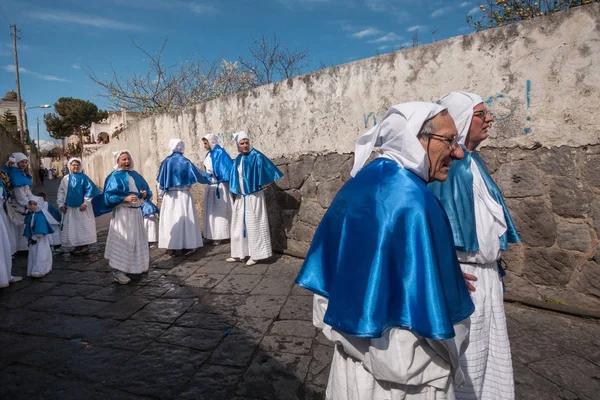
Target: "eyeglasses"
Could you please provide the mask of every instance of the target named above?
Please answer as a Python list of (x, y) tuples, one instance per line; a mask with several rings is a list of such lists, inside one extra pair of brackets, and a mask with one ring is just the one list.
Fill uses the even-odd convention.
[(486, 120), (488, 116), (493, 117), (493, 113), (490, 111), (486, 109), (482, 110), (481, 110), (473, 112), (473, 116), (476, 116), (480, 118), (484, 121)]
[(427, 135), (446, 143), (451, 149), (455, 149), (458, 144), (459, 138), (458, 134), (451, 137), (449, 137), (430, 133), (432, 134)]

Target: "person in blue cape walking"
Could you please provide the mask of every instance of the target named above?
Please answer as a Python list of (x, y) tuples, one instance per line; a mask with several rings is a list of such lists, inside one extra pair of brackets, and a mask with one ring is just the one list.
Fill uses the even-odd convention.
[(212, 240), (214, 245), (218, 245), (223, 240), (230, 239), (230, 225), (233, 200), (229, 190), (229, 180), (233, 162), (230, 156), (220, 144), (215, 134), (208, 134), (202, 140), (207, 153), (204, 160), (204, 165), (207, 173), (211, 175), (211, 183), (206, 186), (204, 197), (204, 238)]
[(475, 305), (475, 311), (471, 318), (471, 343), (460, 362), (466, 374), (466, 386), (457, 389), (456, 399), (514, 400), (514, 381), (509, 340), (504, 310), (502, 276), (504, 271), (500, 263), (502, 252), (508, 250), (508, 244), (521, 242), (500, 190), (488, 172), (484, 162), (476, 149), (488, 136), (488, 130), (493, 122), (493, 116), (486, 108), (483, 100), (479, 95), (465, 92), (452, 92), (443, 96), (437, 103), (448, 109), (456, 123), (459, 134), (459, 142), (466, 156), (452, 165), (446, 181), (430, 183), (429, 187), (441, 202), (450, 220), (457, 255), (463, 272), (472, 277), (471, 297)]
[[(59, 210), (47, 200), (47, 194), (44, 192), (38, 192), (34, 195), (40, 197), (45, 201), (43, 202), (42, 209), (47, 211), (54, 219), (60, 223), (62, 222), (63, 216), (60, 210)], [(49, 236), (51, 248), (58, 249), (61, 245), (61, 231), (60, 226), (58, 230), (57, 228), (54, 233)]]
[(159, 223), (159, 236), (158, 247), (168, 249), (168, 253), (180, 256), (184, 250), (192, 251), (203, 246), (202, 234), (190, 188), (194, 183), (206, 184), (210, 183), (210, 176), (202, 171), (187, 158), (183, 154), (185, 150), (185, 143), (179, 139), (170, 139), (169, 148), (170, 155), (165, 158), (161, 164), (157, 180), (163, 197), (161, 207), (161, 217)]
[(147, 235), (150, 248), (157, 248), (158, 237), (159, 233), (159, 222), (160, 208), (156, 206), (153, 202), (149, 200), (145, 200), (141, 207), (144, 221), (144, 226)]
[(57, 229), (60, 223), (53, 218), (43, 205), (44, 199), (37, 196), (30, 195), (28, 199), (28, 211), (25, 220), (23, 236), (27, 238), (29, 247), (27, 272), (27, 276), (35, 278), (39, 278), (43, 277), (51, 271), (53, 262), (50, 239), (50, 235)]
[(10, 179), (12, 188), (12, 193), (11, 204), (12, 208), (9, 212), (9, 216), (13, 224), (13, 230), (16, 236), (16, 251), (24, 251), (28, 250), (28, 240), (22, 235), (24, 226), (24, 217), (28, 210), (29, 196), (31, 196), (32, 181), (26, 172), (29, 164), (29, 161), (26, 155), (22, 153), (12, 153), (15, 160), (14, 166), (9, 169), (8, 175)]
[(225, 261), (230, 262), (237, 262), (249, 257), (246, 262), (247, 266), (255, 265), (257, 261), (271, 257), (272, 251), (267, 209), (264, 194), (264, 188), (282, 177), (283, 173), (263, 154), (252, 147), (246, 132), (236, 132), (233, 137), (240, 153), (236, 158), (233, 167), (230, 172), (229, 187), (230, 192), (236, 195), (232, 210), (231, 233), (231, 257)]
[(74, 157), (69, 160), (67, 164), (71, 173), (63, 177), (60, 183), (57, 195), (57, 203), (64, 216), (61, 234), (61, 243), (63, 247), (73, 248), (73, 252), (77, 255), (89, 252), (89, 245), (97, 242), (95, 217), (91, 202), (94, 197), (100, 194), (100, 190), (83, 171), (81, 159)]
[[(313, 293), (313, 322), (335, 346), (326, 395), (328, 399), (401, 399), (416, 400), (452, 398), (454, 386), (462, 385), (464, 380), (458, 359), (468, 345), (469, 317), (474, 308), (454, 251), (450, 224), (440, 203), (427, 187), (427, 182), (446, 179), (452, 161), (463, 157), (462, 150), (457, 145), (457, 130), (446, 109), (433, 103), (411, 102), (390, 107), (381, 122), (361, 136), (356, 143), (352, 178), (340, 189), (318, 227), (295, 283)], [(374, 147), (379, 147), (378, 158), (365, 165)]]
[(131, 154), (127, 149), (112, 153), (116, 164), (115, 169), (105, 180), (103, 193), (96, 196), (92, 199), (92, 206), (95, 217), (112, 211), (113, 215), (109, 227), (104, 257), (109, 260), (109, 265), (113, 270), (113, 279), (120, 284), (128, 284), (131, 280), (126, 274), (139, 274), (149, 271), (149, 252), (147, 236), (144, 226), (141, 207), (145, 199), (152, 199), (152, 193), (145, 179), (134, 170), (134, 164)]

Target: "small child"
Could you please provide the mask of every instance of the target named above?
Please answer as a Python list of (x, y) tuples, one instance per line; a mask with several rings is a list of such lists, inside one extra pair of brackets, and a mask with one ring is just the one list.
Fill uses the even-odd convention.
[(145, 200), (141, 207), (144, 223), (144, 227), (146, 231), (148, 238), (148, 242), (151, 248), (156, 248), (157, 246), (158, 239), (159, 219), (160, 209), (149, 200)]
[[(41, 209), (48, 211), (53, 218), (59, 223), (59, 227), (62, 220), (62, 213), (55, 207), (51, 203), (47, 201), (47, 196), (45, 192), (40, 192), (35, 195), (44, 199), (44, 203)], [(61, 234), (60, 229), (56, 229), (54, 233), (50, 235), (50, 246), (56, 250), (61, 246)]]
[(25, 227), (23, 236), (29, 238), (29, 249), (27, 275), (36, 278), (41, 278), (51, 271), (53, 262), (52, 257), (52, 251), (50, 245), (50, 235), (56, 231), (51, 225), (57, 226), (60, 224), (52, 217), (48, 211), (44, 210), (44, 201), (41, 197), (30, 195), (28, 199), (28, 207), (29, 211), (25, 217)]

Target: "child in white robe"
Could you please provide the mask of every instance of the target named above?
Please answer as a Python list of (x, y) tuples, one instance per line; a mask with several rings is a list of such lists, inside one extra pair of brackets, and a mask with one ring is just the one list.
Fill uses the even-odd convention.
[(144, 221), (144, 225), (148, 238), (148, 242), (151, 248), (158, 248), (157, 244), (159, 235), (159, 217), (160, 209), (149, 200), (146, 200), (141, 208)]
[(50, 236), (60, 224), (48, 212), (43, 209), (44, 200), (41, 197), (30, 195), (28, 205), (29, 211), (25, 218), (25, 224), (24, 235), (28, 240), (29, 251), (28, 260), (27, 275), (34, 278), (39, 278), (43, 277), (51, 271), (53, 262), (52, 257), (52, 252), (50, 244)]

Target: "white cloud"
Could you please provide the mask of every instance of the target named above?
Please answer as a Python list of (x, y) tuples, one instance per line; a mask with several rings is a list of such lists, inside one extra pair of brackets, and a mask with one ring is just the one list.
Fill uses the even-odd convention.
[(427, 26), (419, 25), (415, 25), (408, 28), (407, 29), (408, 32), (423, 31), (427, 29), (428, 28)]
[(371, 28), (368, 28), (352, 34), (352, 37), (357, 38), (363, 38), (367, 36), (372, 36), (377, 35), (381, 33), (381, 31), (375, 28), (369, 27)]
[(388, 49), (391, 46), (387, 45), (380, 45), (382, 46), (378, 46), (377, 49), (381, 51)]
[(460, 3), (458, 6), (458, 7), (463, 8), (464, 8), (470, 5), (470, 2), (465, 1), (465, 2)]
[(81, 66), (78, 64), (73, 64), (72, 67), (74, 69), (81, 69)]
[(431, 15), (432, 18), (436, 18), (446, 14), (453, 8), (449, 7), (444, 7), (434, 11)]
[[(66, 79), (61, 78), (51, 75), (47, 75), (38, 73), (19, 66), (19, 72), (22, 74), (28, 74), (39, 78), (43, 80), (49, 81), (62, 82), (69, 83), (70, 81)], [(15, 66), (16, 65), (12, 64), (2, 66), (2, 70), (9, 72), (15, 72)]]
[(479, 7), (475, 7), (473, 8), (466, 13), (469, 15), (471, 15), (481, 10), (480, 9)]
[(472, 27), (468, 26), (463, 26), (465, 27), (458, 28), (457, 31), (460, 32), (464, 33), (465, 32), (470, 31), (474, 31), (474, 29)]
[(365, 0), (365, 6), (373, 11), (380, 12), (384, 11), (389, 8), (389, 1), (383, 0)]
[(196, 14), (211, 14), (218, 11), (216, 7), (206, 2), (179, 0), (172, 0), (168, 1), (160, 0), (111, 0), (111, 2), (115, 4), (127, 6), (138, 9), (155, 9), (168, 10), (181, 9), (189, 11)]
[(79, 13), (59, 11), (33, 11), (26, 14), (31, 18), (49, 22), (64, 23), (68, 23), (94, 27), (102, 29), (107, 29), (133, 31), (143, 31), (146, 29), (139, 25), (101, 17)]
[(375, 44), (402, 40), (403, 38), (395, 33), (391, 32), (389, 33), (376, 39), (368, 41), (368, 43)]

